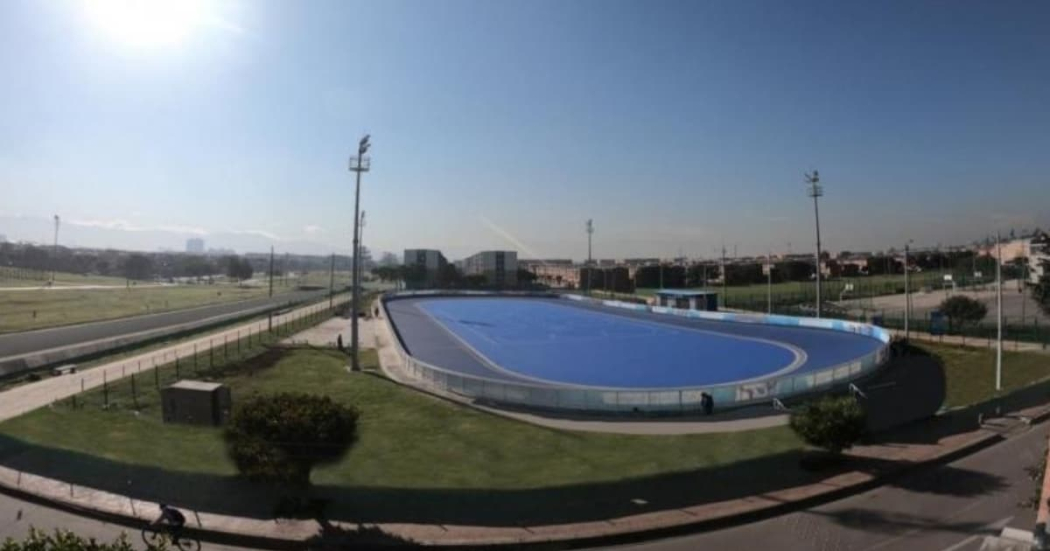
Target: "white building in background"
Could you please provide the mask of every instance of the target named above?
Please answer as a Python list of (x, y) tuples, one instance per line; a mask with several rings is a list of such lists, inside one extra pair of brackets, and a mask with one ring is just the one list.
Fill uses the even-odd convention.
[(205, 244), (203, 238), (191, 238), (186, 241), (186, 252), (189, 253), (199, 254), (203, 254), (205, 250)]
[(405, 281), (411, 287), (416, 286), (431, 287), (435, 285), (437, 278), (438, 271), (447, 264), (447, 260), (439, 250), (427, 249), (405, 249), (403, 263), (405, 267), (420, 266), (424, 267), (426, 275), (424, 281)]
[(482, 251), (463, 260), (463, 272), (465, 276), (476, 275), (484, 276), (488, 284), (500, 287), (511, 287), (517, 284), (517, 276), (518, 264), (516, 251)]

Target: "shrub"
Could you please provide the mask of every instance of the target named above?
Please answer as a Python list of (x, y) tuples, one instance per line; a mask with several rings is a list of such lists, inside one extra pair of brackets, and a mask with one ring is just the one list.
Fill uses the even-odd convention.
[[(122, 534), (118, 539), (111, 543), (101, 543), (93, 539), (86, 539), (71, 532), (57, 529), (52, 535), (31, 527), (27, 538), (22, 541), (16, 541), (10, 538), (0, 543), (0, 551), (131, 551), (135, 549), (128, 540), (126, 534)], [(164, 548), (153, 548), (159, 551)]]
[(987, 313), (987, 308), (985, 304), (979, 301), (964, 295), (956, 295), (946, 299), (940, 304), (940, 308), (949, 321), (949, 332), (958, 326), (960, 328), (967, 323), (976, 323), (983, 319)]
[(838, 454), (849, 448), (863, 437), (866, 431), (866, 413), (854, 398), (849, 396), (836, 397), (826, 396), (819, 399), (805, 403), (792, 409), (790, 417), (790, 426), (807, 444)]
[(297, 393), (281, 393), (274, 395), (257, 395), (239, 405), (225, 431), (227, 451), (241, 474), (252, 480), (301, 484), (308, 484), (311, 470), (316, 465), (338, 461), (347, 453), (356, 440), (358, 413), (354, 408), (339, 404), (326, 397)]

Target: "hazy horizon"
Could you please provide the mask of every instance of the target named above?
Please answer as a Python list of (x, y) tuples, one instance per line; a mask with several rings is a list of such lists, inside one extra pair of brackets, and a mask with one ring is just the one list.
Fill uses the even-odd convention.
[(363, 177), (364, 243), (375, 252), (434, 247), (457, 259), (483, 249), (516, 249), (522, 258), (585, 258), (584, 220), (595, 219), (594, 257), (713, 257), (723, 244), (740, 255), (813, 251), (813, 205), (804, 192), (803, 171), (820, 169), (826, 193), (820, 203), (823, 246), (830, 251), (900, 249), (909, 238), (924, 246), (967, 244), (991, 234), (1050, 226), (1050, 48), (1044, 28), (1050, 5), (1021, 3), (655, 2), (318, 2), (302, 5), (271, 1), (188, 1), (181, 28), (159, 27), (144, 35), (89, 1), (0, 2), (0, 59), (8, 80), (0, 89), (0, 185), (0, 233), (11, 239), (51, 243), (54, 213), (62, 217), (61, 244), (139, 250), (184, 250), (186, 238), (203, 237), (207, 248), (322, 254), (350, 252), (353, 186), (346, 159), (364, 133), (372, 133), (373, 169)]

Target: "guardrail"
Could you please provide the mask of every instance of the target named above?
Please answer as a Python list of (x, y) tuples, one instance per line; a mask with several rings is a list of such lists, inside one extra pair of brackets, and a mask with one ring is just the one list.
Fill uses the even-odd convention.
[[(842, 386), (875, 372), (889, 357), (890, 334), (884, 329), (866, 324), (837, 320), (697, 311), (658, 307), (578, 296), (529, 292), (507, 293), (481, 292), (414, 291), (386, 294), (381, 299), (387, 322), (395, 336), (395, 345), (407, 372), (423, 385), (471, 398), (518, 406), (537, 408), (601, 412), (680, 412), (700, 410), (703, 393), (712, 396), (717, 407), (730, 408), (770, 402), (773, 398), (784, 399)], [(386, 304), (389, 300), (426, 296), (487, 296), (519, 296), (560, 297), (564, 299), (595, 303), (610, 307), (690, 318), (707, 319), (739, 323), (755, 323), (816, 328), (855, 333), (875, 338), (883, 343), (878, 349), (852, 361), (820, 370), (795, 375), (789, 374), (758, 381), (682, 388), (631, 389), (567, 386), (510, 381), (465, 374), (423, 362), (407, 353), (396, 326), (391, 320)]]

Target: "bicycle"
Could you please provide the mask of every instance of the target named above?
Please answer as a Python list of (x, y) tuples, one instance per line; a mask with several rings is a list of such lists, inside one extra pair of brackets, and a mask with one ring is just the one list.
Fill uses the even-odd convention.
[(176, 543), (170, 529), (167, 525), (156, 523), (151, 523), (142, 529), (142, 538), (148, 549), (158, 549), (170, 543), (176, 548), (182, 551), (200, 551), (201, 547), (200, 541), (182, 535)]

